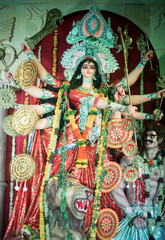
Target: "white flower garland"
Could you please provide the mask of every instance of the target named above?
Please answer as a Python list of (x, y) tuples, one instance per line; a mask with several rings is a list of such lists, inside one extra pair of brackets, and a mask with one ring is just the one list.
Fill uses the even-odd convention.
[[(161, 217), (161, 212), (163, 201), (163, 182), (159, 182), (159, 192), (158, 196), (156, 200), (156, 202), (158, 206), (158, 217), (155, 221), (155, 226), (153, 230), (153, 220), (151, 217), (151, 216), (147, 218), (147, 222), (149, 234), (152, 236), (153, 236), (157, 233), (158, 229), (161, 224), (160, 218), (159, 220), (157, 219)], [(163, 166), (163, 162), (162, 158), (161, 151), (159, 150), (156, 156), (155, 163), (156, 161), (156, 166), (159, 168), (160, 172), (160, 178), (158, 179), (163, 179), (164, 175)], [(148, 159), (145, 151), (143, 154), (144, 164), (143, 162), (144, 170), (144, 178), (146, 175), (150, 176), (150, 172), (148, 163)], [(147, 212), (149, 216), (151, 212), (150, 199), (150, 194), (149, 195), (145, 200), (147, 204)], [(148, 176), (147, 180), (145, 177), (145, 189), (147, 193), (150, 193), (149, 184), (149, 182), (150, 178)]]
[[(10, 185), (10, 196), (9, 211), (9, 219), (10, 219), (13, 208), (13, 200), (14, 190), (13, 192), (14, 186), (12, 174), (10, 174), (10, 180), (11, 178)], [(14, 159), (15, 155), (15, 137), (13, 137), (12, 140), (12, 150), (11, 159)]]

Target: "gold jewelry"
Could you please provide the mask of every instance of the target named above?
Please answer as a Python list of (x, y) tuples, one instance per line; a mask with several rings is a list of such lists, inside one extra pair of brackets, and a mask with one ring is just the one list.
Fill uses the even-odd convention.
[(36, 164), (35, 163), (35, 162), (31, 156), (27, 154), (18, 154), (20, 155), (16, 155), (12, 161), (10, 168), (11, 172), (12, 175), (15, 180), (20, 181), (25, 181), (29, 179), (34, 173)]
[(27, 87), (27, 88), (31, 87), (34, 83), (37, 77), (37, 69), (35, 65), (32, 60), (28, 60), (24, 62), (18, 66), (16, 73), (16, 79), (18, 83), (21, 87)]
[(34, 109), (28, 107), (24, 107), (19, 109), (13, 114), (12, 123), (12, 125), (16, 132), (20, 135), (26, 135), (30, 133), (34, 128), (37, 122), (38, 118), (38, 117)]

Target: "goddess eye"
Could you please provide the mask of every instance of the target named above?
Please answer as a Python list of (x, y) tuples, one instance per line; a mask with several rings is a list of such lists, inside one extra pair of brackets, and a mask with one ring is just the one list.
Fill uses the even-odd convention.
[(82, 66), (83, 69), (87, 69), (89, 67), (87, 66)]

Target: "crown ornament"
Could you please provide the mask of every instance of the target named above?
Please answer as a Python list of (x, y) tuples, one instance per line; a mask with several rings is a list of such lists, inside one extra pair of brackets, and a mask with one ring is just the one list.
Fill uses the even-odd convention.
[(69, 49), (68, 49), (63, 53), (61, 61), (62, 67), (69, 70), (75, 70), (81, 61), (88, 57), (94, 59), (98, 63), (99, 73), (101, 74), (103, 82), (105, 81), (105, 74), (114, 73), (119, 67), (117, 61), (111, 52), (110, 49), (114, 47), (115, 36), (113, 36), (113, 32), (109, 25), (101, 14), (97, 6), (92, 6), (89, 12), (79, 21), (75, 24), (72, 30), (68, 35), (66, 39), (67, 42), (74, 45)]
[(90, 10), (82, 19), (83, 20), (77, 21), (72, 30), (68, 35), (66, 39), (68, 43), (73, 44), (77, 42), (81, 41), (91, 36), (92, 36), (97, 39), (108, 47), (112, 48), (114, 47), (113, 44), (115, 40), (115, 37), (113, 36), (113, 32), (109, 25), (101, 14), (99, 8), (96, 6), (92, 6)]

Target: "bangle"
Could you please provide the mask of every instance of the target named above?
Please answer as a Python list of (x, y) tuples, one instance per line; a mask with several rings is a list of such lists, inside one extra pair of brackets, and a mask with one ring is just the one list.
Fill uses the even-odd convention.
[(128, 112), (129, 114), (128, 109), (128, 107), (127, 106), (116, 103), (113, 103), (113, 106), (111, 106), (112, 100), (111, 102), (108, 98), (108, 106), (109, 110), (117, 111), (124, 112)]
[(26, 106), (23, 104), (14, 103), (14, 106), (13, 104), (12, 108), (17, 110), (20, 109), (21, 106)]
[(146, 102), (151, 100), (159, 98), (157, 97), (157, 93), (149, 93), (151, 94), (146, 94), (142, 96), (142, 99)]
[(47, 120), (50, 126), (54, 125), (53, 124), (53, 123), (55, 116), (54, 115), (46, 117)]
[(153, 99), (157, 99), (158, 97), (157, 98), (157, 93), (151, 93), (150, 95), (149, 93), (151, 100)]
[(122, 80), (119, 81), (116, 85), (116, 87), (122, 87), (126, 89), (127, 87), (127, 83), (125, 78), (123, 76)]
[(27, 53), (27, 55), (29, 59), (33, 59), (34, 55), (35, 56), (33, 52), (31, 51)]
[(130, 214), (134, 212), (133, 208), (129, 206), (128, 208), (127, 206), (125, 210), (126, 214)]
[[(143, 119), (148, 120), (153, 119), (153, 114), (145, 113), (140, 112), (139, 114), (138, 112), (138, 115), (139, 119)], [(135, 116), (137, 116), (136, 114)]]
[(56, 97), (54, 92), (51, 91), (43, 88), (41, 88), (41, 94), (40, 99), (47, 99)]
[(55, 80), (51, 75), (51, 74), (47, 72), (45, 76), (43, 77), (42, 81), (48, 84), (49, 85), (55, 85)]
[(154, 114), (146, 114), (145, 117), (146, 120), (148, 120), (152, 119), (153, 115)]
[(147, 62), (148, 61), (144, 59), (140, 59), (142, 60), (138, 63), (144, 66), (145, 66)]
[(42, 104), (40, 105), (42, 109), (43, 113), (44, 114), (49, 113), (55, 109), (55, 105), (53, 105), (49, 103), (44, 103), (46, 104)]

